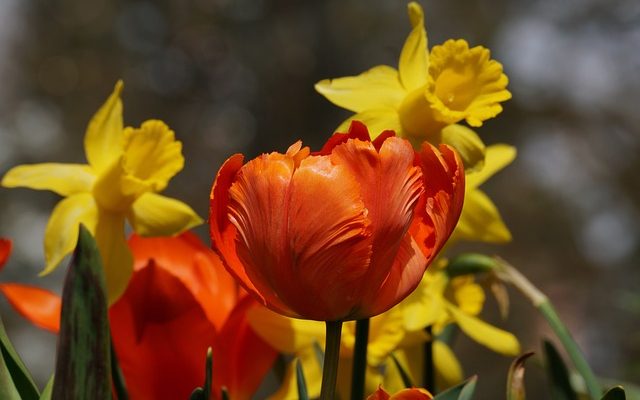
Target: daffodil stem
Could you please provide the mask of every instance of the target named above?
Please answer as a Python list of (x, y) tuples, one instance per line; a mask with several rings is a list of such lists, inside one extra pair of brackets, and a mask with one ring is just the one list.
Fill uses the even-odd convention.
[(422, 379), (423, 383), (423, 387), (432, 393), (435, 393), (434, 361), (433, 358), (433, 337), (432, 326), (429, 326), (424, 329), (429, 337), (428, 341), (424, 343), (424, 360), (423, 375)]
[(342, 321), (326, 321), (326, 331), (325, 354), (323, 368), (323, 373), (320, 400), (333, 400), (335, 397), (335, 390), (337, 377), (341, 335)]
[(535, 308), (540, 312), (552, 329), (560, 341), (578, 371), (584, 380), (589, 396), (593, 400), (599, 400), (603, 394), (601, 386), (586, 360), (578, 345), (573, 338), (569, 330), (560, 318), (550, 300), (523, 275), (517, 269), (505, 262), (501, 260), (500, 265), (499, 273), (503, 279), (511, 283), (526, 297), (530, 300)]
[(360, 400), (364, 399), (365, 393), (365, 380), (367, 364), (367, 351), (369, 332), (369, 324), (370, 320), (368, 319), (357, 320), (356, 325), (355, 338), (354, 357), (351, 386), (351, 400)]
[(114, 389), (116, 393), (117, 400), (128, 400), (128, 393), (126, 387), (125, 380), (121, 370), (119, 366), (113, 341), (111, 339), (110, 351), (111, 349), (111, 371)]

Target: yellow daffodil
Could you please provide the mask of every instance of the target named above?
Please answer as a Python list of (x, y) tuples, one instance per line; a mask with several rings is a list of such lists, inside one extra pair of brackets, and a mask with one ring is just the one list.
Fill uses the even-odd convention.
[[(254, 308), (249, 314), (249, 321), (254, 330), (268, 343), (283, 353), (294, 355), (301, 362), (310, 398), (318, 397), (320, 393), (322, 374), (321, 352), (325, 337), (324, 323), (315, 321), (293, 319), (285, 317), (263, 308)], [(428, 336), (423, 332), (408, 333), (404, 327), (402, 313), (396, 308), (371, 319), (367, 353), (366, 392), (371, 393), (381, 384), (390, 389), (396, 391), (403, 388), (399, 373), (389, 355), (402, 345), (410, 345), (426, 341)], [(341, 398), (349, 398), (353, 361), (353, 351), (355, 343), (355, 321), (350, 321), (343, 324), (338, 377), (338, 392)], [(292, 360), (287, 367), (282, 386), (270, 399), (298, 399), (295, 368), (295, 364)]]
[(84, 144), (88, 165), (50, 163), (18, 166), (7, 172), (1, 183), (3, 187), (23, 187), (42, 190), (51, 190), (65, 197), (55, 208), (46, 227), (44, 246), (46, 265), (42, 274), (50, 273), (76, 245), (78, 226), (81, 222), (95, 235), (103, 260), (109, 298), (112, 303), (122, 294), (132, 273), (132, 257), (125, 240), (125, 220), (128, 220), (134, 231), (143, 236), (157, 236), (174, 235), (203, 222), (190, 207), (180, 201), (156, 194), (165, 188), (172, 177), (183, 168), (184, 160), (181, 151), (182, 146), (167, 125), (158, 120), (147, 120), (139, 128), (123, 127), (121, 94), (123, 83), (118, 81), (113, 92), (89, 123), (85, 137)]
[(477, 241), (492, 243), (503, 243), (511, 241), (511, 233), (503, 221), (497, 208), (491, 199), (478, 187), (496, 173), (511, 163), (516, 158), (516, 149), (512, 146), (504, 144), (498, 144), (487, 147), (483, 169), (467, 173), (465, 177), (465, 196), (463, 208), (458, 224), (455, 229), (450, 242), (458, 240)]
[(460, 153), (467, 167), (475, 166), (482, 161), (484, 144), (472, 130), (455, 124), (464, 120), (473, 127), (480, 127), (484, 121), (497, 115), (502, 109), (500, 103), (512, 96), (506, 88), (508, 81), (500, 63), (491, 59), (489, 50), (480, 46), (470, 48), (465, 40), (449, 40), (428, 50), (423, 10), (419, 4), (412, 2), (407, 6), (412, 29), (404, 44), (400, 56), (398, 69), (386, 65), (377, 66), (357, 76), (322, 80), (316, 84), (315, 89), (334, 104), (357, 113), (337, 129), (343, 131), (350, 120), (355, 119), (365, 122), (373, 134), (378, 134), (384, 130), (390, 129), (418, 144), (425, 140), (435, 143), (443, 142), (453, 145)]

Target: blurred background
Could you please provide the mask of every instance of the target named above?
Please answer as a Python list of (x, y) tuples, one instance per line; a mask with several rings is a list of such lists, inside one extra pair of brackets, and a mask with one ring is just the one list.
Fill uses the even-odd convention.
[[(134, 126), (151, 117), (165, 120), (184, 144), (185, 169), (173, 179), (167, 193), (187, 202), (206, 217), (209, 189), (219, 166), (231, 153), (242, 152), (249, 157), (275, 150), (283, 151), (299, 138), (316, 149), (349, 113), (330, 104), (312, 89), (319, 79), (357, 74), (377, 64), (395, 65), (409, 28), (405, 1), (371, 0), (288, 1), (266, 0), (117, 1), (97, 0), (0, 0), (0, 175), (16, 164), (44, 162), (84, 162), (83, 137), (87, 122), (121, 77), (124, 81), (125, 123)], [(477, 130), (487, 144), (502, 142), (517, 146), (519, 154), (516, 162), (483, 186), (499, 207), (515, 239), (506, 246), (466, 246), (506, 258), (550, 296), (598, 375), (640, 383), (640, 179), (640, 50), (640, 2), (633, 0), (452, 0), (448, 1), (422, 0), (431, 47), (450, 38), (465, 38), (472, 45), (485, 45), (504, 66), (513, 96), (500, 116)], [(0, 235), (14, 239), (15, 253), (0, 277), (2, 281), (31, 282), (60, 291), (65, 267), (42, 279), (35, 276), (43, 267), (42, 237), (48, 217), (58, 198), (54, 193), (0, 188)], [(13, 341), (40, 383), (46, 382), (53, 368), (56, 337), (31, 327), (0, 301), (0, 311)], [(480, 373), (478, 399), (502, 398), (510, 361), (463, 338), (455, 346), (467, 373)], [(540, 350), (540, 339), (553, 336), (544, 322), (519, 295), (512, 291), (512, 311), (508, 321), (500, 322), (494, 302), (488, 301), (485, 316), (493, 323), (517, 333), (525, 349)], [(548, 398), (541, 371), (533, 366), (527, 370), (528, 393), (534, 398)], [(206, 241), (206, 228), (198, 229)]]

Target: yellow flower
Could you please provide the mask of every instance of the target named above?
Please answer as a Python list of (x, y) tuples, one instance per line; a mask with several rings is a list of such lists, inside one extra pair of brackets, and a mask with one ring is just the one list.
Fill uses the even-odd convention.
[[(277, 314), (265, 308), (253, 308), (249, 314), (249, 322), (259, 336), (275, 348), (284, 353), (293, 355), (301, 361), (310, 398), (318, 397), (320, 393), (322, 374), (321, 352), (324, 345), (325, 335), (324, 323), (316, 321), (292, 319)], [(428, 338), (424, 332), (409, 333), (405, 330), (401, 312), (396, 308), (375, 317), (371, 318), (367, 353), (366, 392), (371, 394), (381, 383), (390, 390), (396, 391), (403, 388), (400, 376), (389, 355), (401, 346), (424, 342)], [(353, 351), (355, 343), (355, 321), (350, 321), (343, 324), (337, 387), (340, 398), (349, 398), (353, 361)], [(294, 360), (287, 367), (282, 386), (270, 399), (274, 400), (298, 398)]]
[(487, 147), (483, 169), (468, 172), (465, 177), (465, 198), (461, 216), (450, 241), (451, 244), (457, 240), (479, 241), (491, 243), (504, 243), (511, 241), (511, 233), (503, 221), (497, 208), (490, 198), (478, 187), (496, 173), (511, 163), (516, 158), (516, 149), (512, 146), (504, 144), (498, 144)]
[(90, 121), (86, 133), (84, 143), (88, 165), (51, 163), (17, 166), (8, 171), (0, 184), (5, 187), (24, 187), (41, 190), (51, 190), (65, 197), (55, 208), (46, 227), (44, 243), (46, 265), (42, 274), (50, 273), (76, 245), (78, 226), (82, 222), (95, 236), (103, 259), (109, 299), (112, 303), (123, 293), (132, 273), (132, 257), (125, 240), (125, 220), (129, 221), (136, 233), (145, 236), (157, 236), (174, 235), (203, 222), (190, 207), (180, 201), (156, 194), (165, 188), (172, 177), (183, 168), (184, 159), (181, 153), (181, 143), (175, 140), (174, 133), (163, 121), (148, 120), (138, 128), (123, 127), (121, 94), (123, 83), (118, 81), (111, 95)]
[(506, 88), (508, 81), (500, 63), (490, 59), (489, 49), (479, 46), (470, 49), (465, 40), (450, 40), (428, 52), (423, 10), (419, 4), (412, 2), (407, 6), (412, 29), (405, 42), (400, 56), (398, 70), (386, 65), (377, 66), (357, 76), (322, 80), (315, 85), (316, 90), (335, 104), (356, 113), (337, 129), (342, 131), (353, 118), (365, 122), (373, 134), (378, 134), (384, 130), (390, 129), (418, 144), (425, 140), (435, 143), (443, 142), (455, 146), (461, 154), (466, 166), (473, 166), (482, 161), (484, 145), (472, 130), (455, 124), (464, 120), (470, 125), (476, 127), (481, 126), (484, 120), (494, 117), (502, 110), (500, 102), (510, 99), (511, 95)]

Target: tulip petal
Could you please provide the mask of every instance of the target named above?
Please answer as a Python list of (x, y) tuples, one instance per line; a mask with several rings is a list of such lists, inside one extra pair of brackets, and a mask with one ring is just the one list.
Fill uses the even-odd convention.
[(125, 219), (123, 214), (110, 213), (102, 210), (99, 214), (98, 221), (95, 230), (95, 238), (102, 257), (105, 274), (107, 293), (110, 305), (114, 303), (124, 292), (133, 272), (133, 257), (127, 245), (124, 232), (124, 225)]
[(410, 91), (419, 88), (427, 83), (429, 58), (428, 59), (427, 40), (426, 31), (424, 25), (424, 16), (422, 8), (419, 4), (415, 2), (408, 3), (408, 12), (410, 21), (412, 26), (412, 30), (406, 40), (402, 49), (399, 62), (399, 71), (400, 79), (406, 91)]
[(13, 308), (20, 314), (35, 325), (43, 329), (56, 333), (59, 331), (60, 322), (61, 300), (59, 296), (52, 292), (40, 288), (12, 283), (1, 283), (0, 290), (5, 296)]
[(507, 356), (514, 356), (520, 354), (520, 345), (517, 339), (513, 334), (495, 327), (477, 318), (466, 314), (451, 304), (447, 304), (447, 308), (450, 313), (458, 325), (464, 333), (477, 342), (485, 346), (494, 351)]
[(93, 117), (88, 125), (84, 141), (85, 151), (89, 163), (97, 171), (101, 171), (106, 168), (116, 159), (122, 154), (123, 138), (122, 104), (120, 97), (123, 87), (122, 81), (118, 81), (115, 86), (113, 92), (102, 106)]
[(263, 304), (267, 304), (264, 297), (269, 295), (271, 308), (283, 314), (292, 314), (291, 310), (280, 301), (270, 288), (263, 285), (261, 288), (262, 292), (257, 289), (249, 278), (236, 251), (236, 243), (237, 231), (235, 227), (230, 221), (228, 216), (229, 196), (229, 189), (242, 166), (243, 158), (242, 154), (235, 154), (224, 162), (217, 175), (210, 194), (210, 215), (209, 219), (210, 233), (213, 243), (213, 248), (220, 256), (228, 272), (237, 279), (245, 289)]
[(483, 192), (478, 189), (471, 189), (465, 195), (465, 201), (462, 213), (454, 234), (454, 239), (458, 239), (491, 243), (505, 243), (510, 241), (512, 237), (510, 232), (503, 221), (497, 208), (490, 198)]
[(265, 376), (269, 372), (279, 353), (259, 337), (249, 324), (247, 311), (253, 308), (264, 308), (252, 298), (246, 295), (235, 307), (219, 334), (218, 346), (213, 349), (213, 358), (222, 366), (214, 376), (213, 385), (217, 393), (222, 386), (227, 387), (231, 399), (250, 400)]
[[(355, 178), (361, 188), (361, 194), (368, 212), (367, 217), (371, 222), (373, 251), (370, 266), (363, 285), (359, 286), (360, 291), (355, 297), (370, 296), (372, 301), (377, 295), (377, 290), (389, 274), (393, 263), (398, 254), (404, 235), (412, 221), (413, 211), (423, 190), (420, 169), (413, 165), (414, 151), (408, 141), (395, 137), (389, 137), (383, 142), (379, 152), (374, 147), (372, 143), (352, 139), (334, 148), (331, 158), (335, 164), (344, 165)], [(393, 302), (391, 298), (387, 298), (387, 308), (393, 306), (397, 301)], [(405, 256), (411, 252), (407, 249)], [(367, 300), (362, 304), (369, 304)]]
[(193, 209), (183, 202), (154, 193), (148, 192), (139, 197), (133, 204), (131, 210), (128, 214), (128, 219), (132, 226), (135, 232), (142, 236), (171, 236), (179, 234), (204, 222)]
[(37, 190), (50, 190), (63, 196), (68, 196), (83, 192), (90, 192), (95, 179), (91, 167), (87, 165), (75, 164), (41, 163), (43, 164), (25, 165), (17, 166), (8, 171), (3, 178), (1, 185), (8, 188), (21, 187), (25, 187)]
[(158, 266), (182, 281), (200, 304), (210, 321), (215, 325), (217, 329), (221, 329), (223, 324), (237, 301), (237, 286), (234, 280), (227, 272), (218, 256), (211, 250), (205, 246), (196, 235), (190, 232), (186, 232), (177, 237), (144, 238), (134, 234), (129, 238), (128, 243), (134, 255), (134, 270), (136, 271), (146, 267), (151, 260)]
[(163, 268), (156, 267), (152, 274), (141, 274), (142, 269), (135, 273), (125, 293), (110, 309), (110, 323), (114, 345), (117, 353), (119, 363), (125, 377), (130, 398), (143, 400), (168, 399), (186, 399), (196, 386), (201, 385), (204, 380), (204, 363), (207, 347), (215, 347), (216, 339), (216, 331), (191, 293), (180, 280)]
[(377, 108), (373, 109), (367, 110), (358, 113), (350, 117), (346, 120), (342, 122), (336, 130), (336, 132), (344, 132), (348, 131), (350, 126), (353, 121), (360, 121), (368, 127), (372, 139), (376, 138), (383, 132), (387, 130), (391, 130), (397, 133), (401, 136), (407, 136), (403, 134), (403, 128), (396, 110), (392, 108)]
[(442, 247), (455, 227), (461, 212), (464, 199), (464, 173), (462, 163), (457, 154), (449, 146), (441, 144), (438, 149), (425, 141), (418, 158), (424, 172), (426, 203), (423, 207), (426, 213), (424, 219), (416, 218), (411, 228), (412, 234), (429, 259), (433, 258)]
[(81, 193), (73, 195), (62, 200), (57, 204), (52, 213), (45, 230), (45, 237), (44, 241), (46, 266), (41, 275), (47, 274), (54, 270), (66, 255), (74, 249), (77, 242), (77, 234), (80, 223), (84, 224), (90, 232), (94, 232), (98, 216), (98, 210), (92, 195), (88, 193)]
[(503, 144), (496, 144), (488, 147), (487, 146), (484, 166), (480, 169), (466, 175), (468, 189), (469, 188), (476, 188), (482, 184), (488, 179), (507, 166), (515, 159), (517, 152), (514, 146)]
[(451, 124), (442, 129), (442, 142), (451, 146), (458, 152), (463, 162), (465, 168), (465, 172), (468, 176), (472, 171), (479, 171), (483, 169), (485, 158), (485, 145), (477, 134), (472, 130), (464, 126), (456, 124)]
[(0, 269), (1, 271), (7, 261), (11, 253), (12, 247), (12, 241), (8, 239), (2, 238), (0, 238)]
[(397, 69), (382, 65), (374, 67), (360, 75), (333, 79), (326, 79), (316, 83), (315, 89), (333, 103), (341, 107), (354, 112), (360, 112), (371, 109), (382, 108), (397, 108), (404, 97), (405, 91), (400, 83)]

